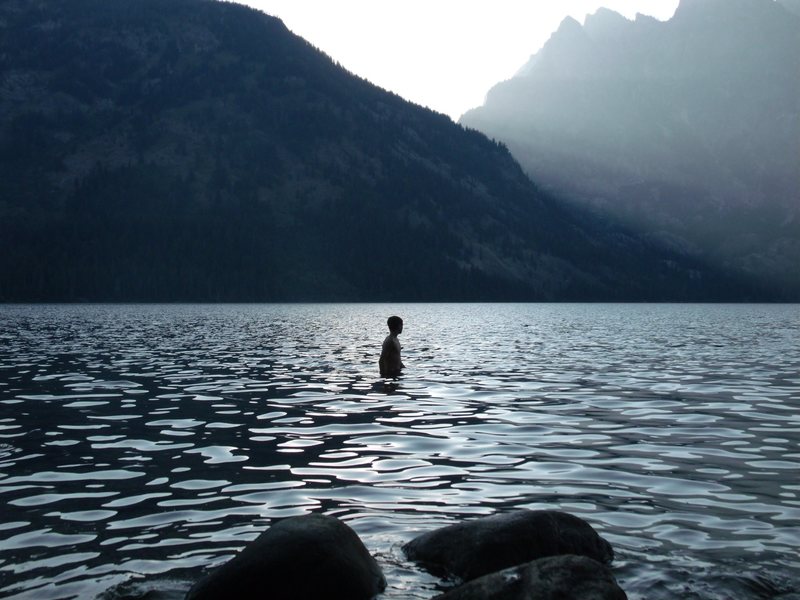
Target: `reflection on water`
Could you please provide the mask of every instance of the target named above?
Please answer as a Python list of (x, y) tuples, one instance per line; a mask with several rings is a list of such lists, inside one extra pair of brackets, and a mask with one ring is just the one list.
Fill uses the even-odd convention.
[[(179, 597), (206, 566), (223, 562), (275, 519), (319, 510), (348, 521), (382, 563), (390, 583), (385, 598), (430, 598), (440, 583), (403, 559), (398, 547), (417, 533), (463, 518), (519, 508), (560, 508), (589, 520), (617, 549), (616, 575), (631, 598), (767, 598), (798, 589), (800, 522), (800, 347), (798, 306), (658, 305), (240, 305), (231, 306), (0, 306), (0, 499), (5, 508), (0, 526), (0, 595), (36, 598), (92, 597), (120, 584), (151, 586)], [(394, 383), (377, 376), (377, 360), (388, 314), (401, 314), (407, 324), (401, 338), (408, 373)]]

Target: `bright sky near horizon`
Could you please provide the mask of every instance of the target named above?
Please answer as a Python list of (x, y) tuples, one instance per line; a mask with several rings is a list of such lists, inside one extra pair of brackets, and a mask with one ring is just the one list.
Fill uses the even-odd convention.
[(446, 114), (456, 120), (468, 109), (481, 105), (487, 92), (494, 84), (511, 77), (540, 49), (566, 16), (571, 16), (580, 22), (601, 7), (610, 8), (632, 20), (638, 12), (666, 21), (673, 16), (679, 0), (402, 0), (237, 0), (283, 20), (288, 28), (322, 50), (349, 70), (409, 100)]

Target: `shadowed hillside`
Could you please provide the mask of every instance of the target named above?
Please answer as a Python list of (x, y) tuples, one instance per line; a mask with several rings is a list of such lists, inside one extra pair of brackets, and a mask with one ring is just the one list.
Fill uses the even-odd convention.
[(738, 300), (767, 297), (705, 267), (559, 205), (532, 185), (505, 147), (357, 78), (289, 31), (278, 20), (243, 6), (204, 0), (4, 0), (0, 12), (0, 300), (197, 301), (368, 300)]

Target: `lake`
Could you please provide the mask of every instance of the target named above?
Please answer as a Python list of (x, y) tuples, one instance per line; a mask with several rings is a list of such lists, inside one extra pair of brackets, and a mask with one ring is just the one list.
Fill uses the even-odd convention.
[[(405, 560), (399, 546), (421, 532), (461, 520), (520, 508), (565, 510), (588, 521), (616, 548), (615, 577), (631, 599), (767, 599), (800, 589), (800, 305), (515, 304), (312, 305), (0, 305), (0, 596), (15, 598), (119, 598), (151, 591), (179, 599), (206, 568), (223, 562), (277, 519), (316, 511), (337, 516), (356, 530), (383, 568), (390, 585), (382, 599), (425, 599), (444, 589), (441, 582)], [(389, 314), (402, 315), (404, 375), (395, 382), (378, 377), (377, 362)]]

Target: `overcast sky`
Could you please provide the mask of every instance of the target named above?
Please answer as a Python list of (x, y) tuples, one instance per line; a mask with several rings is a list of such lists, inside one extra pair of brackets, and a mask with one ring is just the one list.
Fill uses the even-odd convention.
[(482, 104), (486, 93), (495, 83), (511, 77), (547, 40), (568, 14), (583, 23), (585, 16), (602, 7), (613, 9), (631, 19), (639, 12), (664, 20), (671, 19), (679, 0), (402, 0), (238, 0), (282, 19), (288, 28), (328, 54), (349, 70), (412, 101), (449, 115), (456, 121), (464, 111)]

